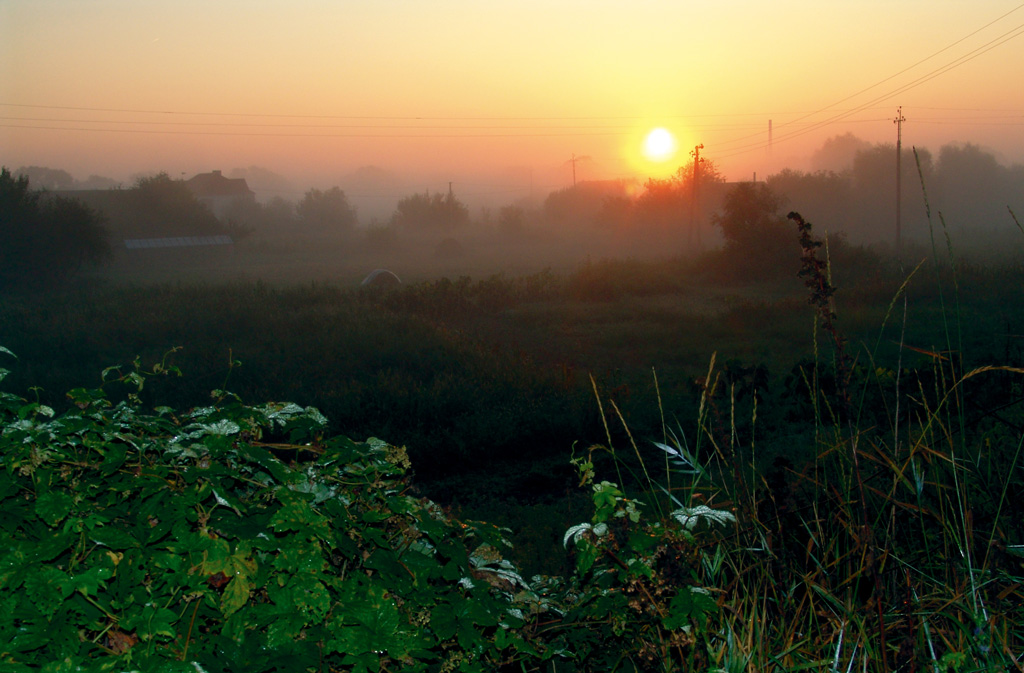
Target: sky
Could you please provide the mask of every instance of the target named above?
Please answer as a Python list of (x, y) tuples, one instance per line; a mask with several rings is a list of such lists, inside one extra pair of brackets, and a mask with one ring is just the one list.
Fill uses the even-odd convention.
[[(944, 143), (971, 142), (991, 150), (1006, 164), (1024, 162), (1024, 5), (1014, 0), (621, 0), (245, 0), (0, 0), (0, 163), (10, 168), (32, 165), (66, 169), (79, 180), (95, 174), (128, 181), (133, 175), (165, 171), (173, 177), (256, 165), (306, 186), (332, 186), (361, 166), (380, 166), (430, 190), (453, 180), (457, 192), (489, 193), (496, 199), (566, 187), (576, 179), (662, 178), (690, 160), (696, 146), (729, 180), (768, 175), (784, 167), (807, 168), (807, 157), (828, 138), (850, 132), (870, 142), (896, 142), (896, 111), (903, 109), (903, 144), (938, 150)], [(653, 128), (666, 128), (676, 139), (676, 155), (656, 161), (643, 156), (644, 138)]]

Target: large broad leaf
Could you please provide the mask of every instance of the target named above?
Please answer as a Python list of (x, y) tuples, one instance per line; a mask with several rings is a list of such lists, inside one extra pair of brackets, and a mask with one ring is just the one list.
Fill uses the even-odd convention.
[(445, 640), (455, 636), (460, 646), (466, 649), (473, 649), (481, 643), (483, 628), (496, 625), (498, 621), (497, 616), (489, 612), (485, 606), (479, 601), (467, 596), (453, 595), (451, 602), (437, 605), (431, 612), (430, 624), (437, 636)]
[(100, 566), (91, 568), (84, 572), (73, 575), (70, 581), (70, 586), (72, 590), (76, 590), (87, 596), (96, 596), (103, 585), (113, 575), (113, 571), (109, 568)]
[(348, 587), (343, 601), (344, 609), (333, 618), (330, 631), (335, 637), (331, 639), (331, 646), (350, 655), (387, 652), (391, 657), (398, 658), (405, 656), (411, 642), (408, 633), (401, 629), (402, 619), (397, 606), (387, 589), (374, 585), (367, 586), (354, 583)]
[(142, 611), (133, 614), (122, 622), (122, 629), (133, 630), (140, 639), (148, 640), (158, 636), (165, 636), (173, 639), (177, 634), (174, 626), (178, 618), (177, 614), (168, 609), (147, 605)]
[(323, 515), (316, 511), (301, 497), (282, 487), (278, 489), (277, 496), (283, 505), (272, 517), (270, 522), (275, 532), (284, 532), (291, 531), (314, 535), (323, 539), (330, 538), (330, 531), (327, 519)]
[(103, 462), (100, 467), (100, 471), (103, 476), (108, 476), (115, 472), (124, 462), (127, 454), (127, 444), (109, 444)]
[(706, 590), (696, 587), (686, 587), (673, 598), (669, 606), (669, 613), (663, 621), (664, 626), (672, 631), (692, 624), (702, 627), (706, 623), (708, 616), (717, 610), (717, 603)]
[(71, 579), (67, 574), (50, 565), (42, 565), (38, 570), (27, 575), (23, 586), (26, 598), (44, 615), (48, 618), (52, 617), (67, 597), (73, 591), (70, 587)]
[(51, 490), (40, 494), (36, 500), (35, 511), (37, 515), (48, 525), (52, 527), (56, 526), (67, 517), (71, 510), (74, 502), (71, 496), (62, 491)]
[(221, 608), (225, 616), (229, 616), (243, 607), (249, 598), (250, 592), (250, 583), (248, 578), (242, 575), (238, 575), (231, 579), (224, 589), (221, 600)]

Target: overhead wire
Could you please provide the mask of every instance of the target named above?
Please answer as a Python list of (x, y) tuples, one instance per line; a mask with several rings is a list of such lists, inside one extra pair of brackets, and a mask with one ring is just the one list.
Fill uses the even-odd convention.
[[(139, 133), (171, 135), (319, 138), (448, 138), (573, 137), (627, 135), (633, 127), (621, 122), (642, 120), (636, 116), (516, 116), (354, 115), (294, 114), (140, 109), (131, 108), (41, 105), (0, 101), (0, 107), (113, 114), (154, 115), (171, 118), (175, 121), (0, 116), (0, 128), (112, 133)], [(784, 142), (843, 120), (852, 123), (876, 122), (890, 118), (849, 119), (855, 115), (944, 74), (1024, 34), (1024, 22), (964, 54), (913, 80), (855, 107), (839, 111), (823, 120), (807, 121), (890, 81), (937, 57), (1024, 8), (1023, 2), (973, 31), (901, 70), (829, 105), (778, 125), (778, 129), (794, 129), (772, 138), (772, 142)], [(668, 116), (674, 119), (714, 119), (717, 123), (687, 125), (690, 129), (704, 132), (749, 129), (757, 131), (716, 143), (726, 151), (715, 155), (721, 159), (766, 148), (763, 126), (750, 123), (722, 123), (725, 119), (778, 113), (730, 113)], [(333, 124), (191, 121), (178, 121), (188, 116), (242, 119), (292, 119), (378, 122), (363, 124)], [(321, 130), (397, 131), (393, 133), (325, 133)], [(543, 124), (539, 122), (619, 122), (615, 123), (561, 125)], [(280, 129), (311, 130), (316, 133), (291, 133), (254, 129)], [(480, 122), (519, 122), (514, 124), (481, 126)], [(1020, 122), (1010, 120), (999, 124), (1017, 126)], [(755, 142), (736, 145), (753, 138), (763, 138)], [(945, 123), (918, 118), (922, 123)], [(464, 122), (461, 126), (436, 122)], [(998, 123), (986, 120), (975, 123), (993, 124)], [(527, 122), (538, 122), (534, 125), (522, 125)], [(214, 128), (230, 130), (201, 130)]]
[[(887, 100), (916, 87), (964, 64), (1019, 36), (1024, 34), (1024, 23), (1014, 28), (957, 58), (887, 93), (877, 97), (850, 111), (839, 113), (800, 130), (782, 134), (776, 141), (783, 142), (835, 123), (878, 103)], [(884, 83), (943, 52), (950, 47), (946, 47), (927, 58), (893, 76), (888, 77), (873, 85), (836, 103), (844, 102)], [(716, 155), (722, 158), (734, 156), (767, 147), (767, 143), (762, 141), (737, 148), (730, 153)], [(1010, 12), (970, 34), (975, 34), (1011, 13), (1024, 7), (1023, 3)], [(962, 38), (951, 45), (958, 44), (968, 38)], [(827, 110), (834, 106), (828, 106), (821, 111)]]

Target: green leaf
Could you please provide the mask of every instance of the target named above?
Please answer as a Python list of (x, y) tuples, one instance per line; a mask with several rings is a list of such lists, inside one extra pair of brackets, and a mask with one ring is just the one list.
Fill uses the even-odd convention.
[(63, 491), (48, 491), (39, 495), (36, 501), (35, 510), (36, 514), (50, 527), (55, 527), (68, 516), (74, 503), (72, 497)]
[(706, 623), (708, 615), (717, 611), (717, 603), (706, 590), (690, 586), (680, 591), (672, 600), (669, 605), (669, 613), (663, 621), (665, 628), (672, 630), (678, 629), (691, 624), (702, 626)]
[(576, 546), (576, 570), (579, 575), (584, 575), (589, 571), (596, 561), (599, 551), (597, 547), (587, 539), (577, 539)]
[(65, 573), (49, 565), (43, 565), (33, 572), (29, 573), (24, 582), (24, 588), (26, 595), (33, 605), (38, 609), (48, 618), (52, 617), (63, 602), (71, 592), (70, 586), (71, 580)]
[(123, 444), (108, 445), (107, 452), (100, 467), (100, 474), (106, 477), (112, 474), (124, 463), (127, 453), (127, 445)]
[(171, 638), (178, 636), (173, 624), (177, 621), (177, 615), (169, 609), (147, 605), (140, 614), (125, 620), (123, 623), (124, 629), (133, 629), (141, 640), (149, 640), (157, 636), (164, 636)]
[(246, 576), (241, 575), (237, 575), (227, 584), (222, 595), (221, 604), (221, 608), (225, 616), (229, 616), (243, 607), (249, 598), (251, 588), (249, 580)]
[(86, 596), (96, 596), (102, 584), (114, 574), (110, 568), (99, 566), (101, 567), (94, 567), (83, 573), (80, 573), (71, 577), (70, 584), (71, 589), (79, 591)]
[(303, 533), (310, 532), (319, 537), (326, 539), (329, 535), (329, 526), (326, 518), (311, 507), (309, 503), (284, 488), (278, 488), (277, 495), (283, 505), (271, 519), (271, 524), (275, 532), (282, 532), (293, 531)]

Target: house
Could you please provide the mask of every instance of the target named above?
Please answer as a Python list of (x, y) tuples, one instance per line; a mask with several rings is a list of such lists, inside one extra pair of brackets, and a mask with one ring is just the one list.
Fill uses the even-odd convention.
[(217, 217), (223, 219), (232, 205), (238, 201), (255, 201), (255, 194), (248, 186), (244, 178), (226, 178), (219, 169), (211, 172), (198, 174), (186, 181), (185, 184), (198, 200), (208, 205)]

